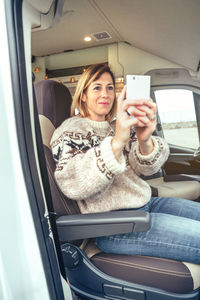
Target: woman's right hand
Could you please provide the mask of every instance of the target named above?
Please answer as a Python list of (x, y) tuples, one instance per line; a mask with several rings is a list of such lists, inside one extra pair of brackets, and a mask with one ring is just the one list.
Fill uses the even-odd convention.
[[(116, 130), (115, 135), (112, 141), (112, 149), (116, 159), (120, 158), (121, 153), (128, 142), (130, 138), (130, 133), (132, 125), (133, 126), (144, 127), (146, 124), (146, 112), (143, 111), (139, 109), (137, 109), (145, 103), (145, 101), (143, 100), (127, 100), (126, 97), (126, 86), (124, 86), (124, 87), (117, 101), (118, 101), (117, 109), (116, 122)], [(127, 113), (127, 109), (128, 111), (130, 113)], [(133, 118), (130, 117), (133, 116)]]

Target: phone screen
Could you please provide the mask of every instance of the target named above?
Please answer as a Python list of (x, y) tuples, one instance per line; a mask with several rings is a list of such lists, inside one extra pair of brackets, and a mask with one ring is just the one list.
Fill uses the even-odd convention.
[(146, 75), (126, 75), (126, 98), (129, 99), (149, 99), (150, 97), (150, 76)]

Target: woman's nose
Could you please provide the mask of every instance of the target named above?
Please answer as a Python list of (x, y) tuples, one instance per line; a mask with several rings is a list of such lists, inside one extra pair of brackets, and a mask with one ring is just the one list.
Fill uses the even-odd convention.
[(104, 97), (108, 97), (108, 92), (106, 87), (104, 88), (102, 88), (102, 96)]

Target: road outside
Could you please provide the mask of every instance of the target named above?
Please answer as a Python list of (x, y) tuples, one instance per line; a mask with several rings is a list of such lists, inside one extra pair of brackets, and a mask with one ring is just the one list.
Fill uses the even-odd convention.
[(199, 141), (197, 129), (198, 128), (194, 127), (192, 128), (187, 128), (169, 129), (164, 129), (164, 134), (165, 138), (168, 143), (180, 146), (187, 147), (191, 148), (196, 149), (199, 147)]

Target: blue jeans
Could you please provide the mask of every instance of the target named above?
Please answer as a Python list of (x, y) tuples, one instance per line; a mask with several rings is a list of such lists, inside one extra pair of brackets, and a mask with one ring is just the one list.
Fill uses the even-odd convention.
[(98, 247), (103, 251), (108, 253), (112, 253), (132, 255), (141, 255), (161, 257), (200, 264), (200, 203), (182, 199), (162, 197), (152, 197), (148, 203), (143, 207), (138, 210), (144, 210), (149, 212), (151, 216), (151, 227), (149, 231), (145, 232), (135, 232), (127, 234), (122, 234), (96, 238), (95, 241)]

